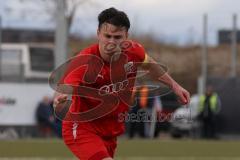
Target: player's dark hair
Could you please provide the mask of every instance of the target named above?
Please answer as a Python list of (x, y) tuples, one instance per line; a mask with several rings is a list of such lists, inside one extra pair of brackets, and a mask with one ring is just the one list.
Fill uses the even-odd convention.
[(103, 23), (108, 23), (118, 27), (125, 27), (127, 31), (129, 30), (130, 26), (130, 22), (128, 16), (122, 11), (120, 11), (112, 7), (107, 9), (106, 9), (101, 12), (98, 16), (98, 22), (99, 22), (98, 26), (99, 30), (101, 26)]

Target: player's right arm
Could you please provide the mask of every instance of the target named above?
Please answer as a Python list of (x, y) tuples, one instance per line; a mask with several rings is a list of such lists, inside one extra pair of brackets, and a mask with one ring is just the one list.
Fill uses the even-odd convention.
[(79, 69), (79, 66), (81, 66), (80, 59), (80, 52), (77, 56), (73, 57), (68, 61), (65, 64), (67, 69), (63, 72), (65, 72), (63, 76), (60, 78), (59, 82), (58, 87), (55, 92), (53, 98), (53, 107), (56, 108), (57, 106), (58, 105), (65, 102), (68, 98), (68, 94), (65, 93), (72, 93), (73, 91), (71, 86), (76, 86), (80, 84), (84, 71), (86, 70), (80, 67)]

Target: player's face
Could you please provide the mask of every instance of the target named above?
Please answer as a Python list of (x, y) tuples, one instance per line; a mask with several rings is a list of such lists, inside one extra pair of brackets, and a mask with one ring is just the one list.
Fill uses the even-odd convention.
[(119, 53), (120, 49), (119, 47), (113, 47), (115, 46), (119, 46), (117, 45), (128, 38), (128, 33), (125, 27), (118, 27), (108, 23), (105, 23), (99, 28), (97, 32), (99, 44), (99, 47), (101, 55), (105, 60), (109, 61), (112, 55), (114, 55), (114, 53)]

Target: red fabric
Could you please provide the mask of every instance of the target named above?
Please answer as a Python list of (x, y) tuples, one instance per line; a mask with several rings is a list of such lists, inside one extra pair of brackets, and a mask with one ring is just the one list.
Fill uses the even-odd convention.
[(117, 140), (115, 137), (109, 138), (105, 138), (101, 137), (90, 131), (83, 126), (81, 124), (77, 126), (76, 131), (76, 136), (74, 137), (72, 128), (74, 123), (70, 122), (65, 122), (63, 125), (62, 135), (65, 143), (68, 147), (73, 153), (73, 154), (81, 160), (102, 160), (103, 158), (112, 157), (113, 159), (114, 154), (117, 144)]
[[(101, 101), (85, 97), (75, 96), (77, 95), (72, 96), (72, 100), (69, 112), (67, 114), (63, 122), (62, 128), (64, 141), (69, 148), (76, 156), (82, 160), (86, 160), (93, 159), (99, 156), (102, 157), (113, 157), (116, 146), (116, 137), (125, 131), (124, 121), (119, 121), (118, 118), (119, 114), (128, 111), (128, 102), (131, 98), (132, 93), (130, 91), (126, 93), (123, 89), (116, 93), (109, 94), (110, 103), (112, 96), (118, 99), (118, 103), (116, 103), (114, 110), (102, 117), (86, 122), (81, 122), (76, 120), (70, 121), (72, 116), (74, 117), (73, 113), (84, 112), (94, 108), (99, 105)], [(118, 68), (118, 62), (116, 62), (114, 70), (110, 70), (113, 65), (106, 62), (90, 59), (87, 58), (82, 60), (82, 55), (92, 55), (97, 57), (102, 60), (99, 51), (99, 46), (96, 44), (80, 52), (70, 63), (65, 75), (61, 80), (65, 84), (69, 84), (73, 86), (86, 86), (91, 88), (98, 89), (104, 86), (108, 86), (114, 83), (118, 83), (118, 78), (123, 81), (121, 71), (126, 70), (125, 66)], [(145, 52), (143, 48), (140, 44), (133, 42), (132, 47), (123, 51), (121, 58), (125, 56), (126, 65), (137, 62), (143, 62), (145, 57)], [(136, 73), (136, 68), (131, 69), (125, 74), (129, 84), (134, 84)], [(90, 73), (88, 76), (86, 72), (87, 66), (78, 67), (78, 63), (80, 60), (83, 65), (85, 63), (89, 65)], [(73, 125), (74, 123), (78, 125), (75, 139), (73, 132)], [(93, 97), (100, 93), (89, 92), (88, 95)], [(82, 93), (82, 90), (75, 90), (74, 93)], [(93, 75), (101, 75), (99, 76), (91, 77)], [(87, 79), (83, 79), (83, 77), (87, 77)], [(104, 100), (109, 100), (108, 98)]]
[(106, 155), (107, 154), (103, 151), (101, 151), (95, 154), (91, 157), (90, 156), (89, 160), (101, 160), (110, 156)]
[[(119, 103), (114, 111), (110, 113), (105, 116), (84, 124), (86, 127), (91, 129), (95, 133), (104, 137), (110, 137), (117, 136), (123, 133), (125, 129), (124, 126), (124, 122), (119, 122), (118, 117), (119, 113), (122, 113), (128, 111), (128, 106), (121, 99), (126, 98), (130, 99), (132, 97), (122, 92), (121, 98), (117, 97), (120, 99)], [(83, 79), (83, 75), (85, 74), (87, 66), (80, 67), (76, 69), (66, 76), (64, 80), (64, 83), (75, 85), (83, 85), (94, 88), (98, 89), (103, 86), (111, 84), (110, 77), (110, 68), (109, 63), (104, 62), (104, 63), (99, 73), (102, 77), (97, 77), (95, 83), (88, 84), (87, 85)], [(70, 108), (70, 112), (75, 113), (86, 111), (95, 107), (100, 104), (100, 101), (83, 97), (73, 96), (72, 99), (72, 103)], [(127, 56), (127, 62), (143, 62), (145, 57), (145, 53), (144, 49), (141, 45), (136, 42), (132, 42), (132, 47), (122, 52)], [(89, 47), (80, 52), (77, 56), (82, 55), (93, 55), (101, 59), (102, 59), (99, 52), (99, 48), (98, 44)], [(97, 72), (100, 64), (95, 62), (90, 61), (91, 65), (96, 65), (97, 68), (91, 67), (91, 73)], [(131, 76), (136, 77), (135, 73)], [(74, 60), (77, 62), (79, 59)], [(89, 95), (93, 95), (90, 92)], [(72, 66), (77, 65), (76, 63)], [(134, 80), (131, 82), (134, 83)], [(118, 74), (117, 72), (115, 76)], [(81, 123), (83, 122), (78, 122)]]

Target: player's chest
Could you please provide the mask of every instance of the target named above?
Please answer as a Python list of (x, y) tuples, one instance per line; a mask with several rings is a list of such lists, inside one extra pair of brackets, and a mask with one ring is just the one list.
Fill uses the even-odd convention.
[(114, 65), (115, 64), (109, 65), (111, 64), (105, 65), (103, 65), (101, 69), (97, 75), (95, 83), (93, 83), (93, 86), (97, 88), (99, 88), (103, 86), (103, 85), (107, 85), (124, 81), (130, 77), (135, 76), (136, 72), (137, 72), (137, 68), (134, 66), (134, 62), (130, 60), (125, 63), (121, 63)]

